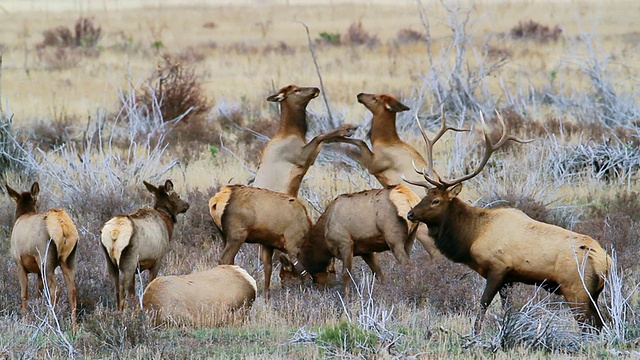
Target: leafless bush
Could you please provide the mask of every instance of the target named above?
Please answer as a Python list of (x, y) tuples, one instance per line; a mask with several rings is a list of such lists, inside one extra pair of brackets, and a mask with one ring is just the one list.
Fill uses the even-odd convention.
[(156, 71), (146, 80), (145, 85), (136, 97), (136, 101), (145, 106), (150, 110), (155, 106), (156, 100), (162, 117), (166, 121), (172, 121), (178, 119), (183, 123), (196, 122), (201, 122), (205, 120), (206, 115), (210, 108), (209, 101), (205, 95), (197, 75), (192, 67), (171, 55), (165, 54)]
[(44, 38), (42, 42), (36, 46), (40, 49), (47, 47), (64, 48), (95, 48), (101, 36), (101, 27), (94, 24), (93, 19), (81, 17), (75, 22), (75, 34), (68, 27), (62, 26), (46, 30), (42, 34)]
[(346, 34), (342, 38), (342, 42), (347, 45), (365, 45), (370, 48), (377, 46), (380, 42), (377, 35), (372, 35), (364, 29), (361, 21), (359, 21), (351, 24), (347, 30)]
[(498, 348), (509, 349), (520, 346), (530, 350), (557, 353), (576, 353), (582, 349), (585, 336), (576, 325), (571, 309), (563, 302), (555, 302), (551, 294), (541, 297), (538, 293), (541, 288), (537, 288), (536, 294), (517, 311), (506, 311), (504, 317), (497, 322), (498, 332), (491, 341), (490, 349), (495, 352)]
[(74, 68), (82, 61), (83, 56), (83, 52), (69, 47), (58, 47), (51, 49), (39, 49), (37, 53), (39, 60), (47, 70), (62, 70)]
[(559, 39), (563, 32), (559, 25), (552, 28), (546, 25), (541, 24), (532, 20), (527, 21), (521, 21), (514, 27), (510, 31), (511, 37), (515, 39), (524, 39), (537, 41), (542, 43), (552, 41), (556, 41)]
[(395, 40), (395, 44), (408, 44), (424, 42), (426, 41), (426, 35), (423, 33), (409, 28), (405, 28), (398, 31)]

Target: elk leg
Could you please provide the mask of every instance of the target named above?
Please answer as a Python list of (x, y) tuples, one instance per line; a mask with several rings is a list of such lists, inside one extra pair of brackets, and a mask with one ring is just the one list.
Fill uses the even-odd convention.
[(343, 246), (340, 248), (340, 252), (343, 263), (343, 291), (345, 298), (349, 297), (350, 282), (352, 274), (351, 274), (353, 258), (353, 249), (350, 245), (352, 241), (349, 241), (349, 246)]
[(272, 272), (272, 267), (273, 255), (274, 249), (265, 245), (261, 245), (261, 260), (263, 264), (263, 269), (265, 278), (264, 281), (264, 289), (265, 297), (269, 298), (269, 293), (270, 283)]
[(416, 239), (420, 242), (429, 255), (432, 260), (436, 258), (441, 256), (441, 254), (437, 248), (433, 239), (429, 235), (429, 231), (427, 225), (423, 223), (419, 223), (416, 235)]
[(488, 273), (485, 288), (482, 295), (481, 300), (481, 306), (475, 321), (474, 326), (474, 333), (476, 336), (480, 332), (486, 311), (495, 296), (502, 287), (503, 286), (504, 274), (502, 271), (498, 271), (491, 269)]
[(37, 297), (35, 298), (40, 298), (42, 293), (43, 293), (44, 287), (43, 281), (42, 274), (43, 273), (39, 272), (37, 274), (37, 281), (38, 291), (35, 296)]
[(115, 290), (115, 298), (116, 308), (119, 308), (120, 291), (119, 280), (119, 273), (120, 271), (117, 265), (113, 263), (108, 252), (104, 247), (105, 246), (100, 246), (102, 249), (105, 256), (107, 272), (108, 272), (114, 284)]
[(235, 260), (235, 256), (245, 241), (249, 233), (245, 230), (229, 230), (224, 233), (230, 234), (227, 239), (223, 252), (220, 259), (219, 264), (224, 265), (233, 265)]
[(21, 306), (23, 313), (26, 313), (27, 308), (28, 292), (28, 274), (26, 270), (22, 264), (18, 263), (18, 276), (20, 284), (21, 290)]
[(63, 277), (66, 285), (68, 299), (69, 301), (69, 306), (71, 310), (72, 324), (73, 333), (77, 333), (76, 310), (77, 305), (76, 300), (77, 290), (75, 284), (75, 278), (73, 269), (65, 262), (61, 262), (60, 265), (63, 273)]
[(375, 275), (376, 279), (377, 279), (381, 282), (384, 282), (384, 276), (382, 272), (377, 258), (374, 253), (370, 253), (370, 254), (361, 255), (362, 258), (365, 262), (370, 268)]

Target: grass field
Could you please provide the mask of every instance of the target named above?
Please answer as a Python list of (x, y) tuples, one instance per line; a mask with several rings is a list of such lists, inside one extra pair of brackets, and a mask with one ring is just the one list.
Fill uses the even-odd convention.
[[(267, 4), (207, 2), (190, 5), (139, 1), (137, 7), (113, 2), (0, 2), (0, 53), (3, 57), (0, 84), (0, 181), (24, 191), (36, 180), (41, 184), (40, 208), (63, 207), (70, 212), (80, 231), (76, 274), (79, 308), (79, 332), (73, 335), (66, 300), (52, 313), (43, 300), (31, 299), (27, 316), (21, 314), (16, 267), (8, 252), (15, 205), (2, 191), (0, 203), (0, 265), (0, 358), (348, 358), (446, 358), (637, 357), (639, 299), (640, 204), (638, 183), (640, 167), (639, 31), (640, 2), (552, 1), (539, 2), (498, 0), (469, 3), (390, 1), (332, 2), (274, 1)], [(235, 261), (257, 279), (260, 294), (246, 319), (221, 328), (153, 328), (143, 312), (114, 311), (114, 291), (106, 273), (99, 237), (101, 226), (114, 215), (152, 204), (141, 180), (159, 183), (170, 177), (191, 208), (180, 216), (160, 275), (184, 274), (216, 266), (223, 246), (208, 214), (207, 201), (224, 183), (246, 183), (253, 177), (262, 147), (277, 128), (278, 109), (264, 99), (285, 85), (321, 86), (324, 95), (309, 104), (310, 137), (344, 122), (359, 125), (355, 137), (366, 138), (371, 114), (355, 99), (360, 92), (393, 94), (412, 109), (399, 115), (397, 125), (402, 138), (425, 151), (414, 118), (418, 117), (428, 131), (435, 131), (442, 108), (450, 122), (474, 128), (469, 134), (446, 135), (436, 147), (436, 166), (443, 176), (458, 177), (478, 162), (482, 144), (477, 120), (481, 110), (492, 124), (494, 108), (502, 112), (513, 134), (536, 141), (525, 145), (513, 145), (495, 154), (483, 173), (467, 183), (460, 197), (478, 206), (513, 205), (535, 218), (590, 235), (617, 256), (616, 273), (611, 274), (599, 303), (607, 324), (601, 335), (582, 334), (562, 299), (523, 285), (515, 287), (515, 307), (506, 313), (495, 299), (479, 337), (469, 335), (485, 281), (469, 268), (444, 259), (431, 259), (419, 245), (413, 250), (411, 270), (401, 270), (389, 252), (379, 256), (387, 281), (376, 284), (364, 262), (356, 258), (352, 299), (341, 299), (339, 281), (323, 291), (308, 283), (281, 284), (274, 274), (271, 299), (262, 297), (263, 276), (256, 246), (244, 245)], [(380, 186), (337, 146), (326, 146), (303, 182), (301, 194), (314, 220), (336, 195)], [(77, 33), (78, 19), (90, 19)], [(32, 280), (30, 294), (37, 292)]]

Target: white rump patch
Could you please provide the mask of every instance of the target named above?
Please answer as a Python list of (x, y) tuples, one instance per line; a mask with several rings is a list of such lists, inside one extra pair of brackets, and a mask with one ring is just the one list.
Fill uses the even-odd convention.
[(233, 191), (231, 187), (225, 186), (209, 200), (209, 208), (210, 214), (213, 220), (218, 227), (218, 228), (222, 229), (221, 219), (225, 209), (231, 197)]
[(407, 214), (413, 207), (419, 203), (421, 199), (409, 188), (403, 184), (399, 184), (390, 192), (389, 197), (390, 201), (394, 204), (397, 210), (397, 214), (407, 222), (408, 228), (410, 232), (417, 224), (412, 222), (407, 219)]
[(44, 213), (44, 217), (47, 231), (50, 237), (55, 244), (60, 258), (65, 259), (69, 255), (76, 245), (78, 238), (78, 232), (76, 227), (69, 215), (62, 209), (50, 209)]
[(129, 244), (134, 231), (133, 226), (133, 222), (126, 216), (117, 216), (107, 222), (102, 229), (101, 240), (102, 244), (108, 252), (111, 259), (119, 266), (120, 259), (122, 252)]
[(253, 288), (255, 293), (257, 293), (257, 287), (256, 280), (244, 269), (239, 266), (235, 265), (220, 265), (222, 266), (226, 266), (233, 269), (238, 272), (238, 274), (246, 280)]

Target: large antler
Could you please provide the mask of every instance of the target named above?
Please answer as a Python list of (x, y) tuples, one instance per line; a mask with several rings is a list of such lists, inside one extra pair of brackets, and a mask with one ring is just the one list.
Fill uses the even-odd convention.
[[(433, 145), (449, 130), (456, 132), (461, 132), (470, 131), (470, 129), (462, 128), (456, 128), (451, 126), (447, 126), (446, 121), (446, 115), (443, 107), (441, 110), (442, 116), (442, 121), (440, 129), (432, 139), (429, 139), (420, 122), (417, 116), (415, 118), (417, 124), (424, 140), (426, 144), (427, 155), (425, 160), (429, 169), (418, 170), (413, 160), (412, 162), (415, 171), (424, 175), (428, 171), (433, 173), (439, 179), (438, 173), (435, 173), (433, 162)], [(411, 181), (406, 179), (403, 174), (403, 180), (411, 184), (428, 188), (429, 187), (429, 183), (421, 181)]]
[[(523, 140), (507, 134), (507, 127), (501, 114), (496, 109), (496, 114), (502, 127), (502, 133), (500, 139), (493, 145), (489, 135), (486, 130), (486, 123), (483, 115), (480, 111), (480, 116), (483, 127), (483, 132), (485, 140), (485, 153), (479, 165), (473, 172), (452, 180), (446, 181), (442, 180), (433, 167), (433, 162), (427, 163), (431, 167), (430, 171), (434, 174), (435, 179), (429, 175), (425, 169), (419, 170), (414, 167), (415, 171), (422, 175), (427, 182), (413, 182), (405, 179), (405, 181), (418, 186), (429, 187), (430, 184), (442, 189), (446, 189), (477, 176), (483, 169), (494, 152), (506, 144), (509, 140), (520, 143), (529, 143), (534, 139)], [(428, 141), (426, 136), (423, 131), (423, 135), (427, 144), (428, 150), (427, 154), (432, 156), (432, 148), (434, 141)], [(443, 126), (444, 129), (444, 121)]]

